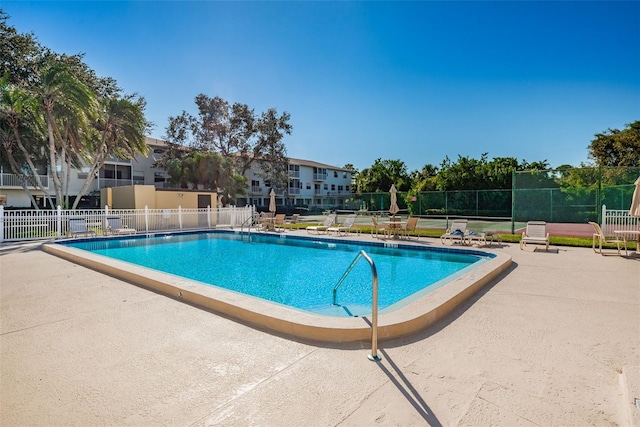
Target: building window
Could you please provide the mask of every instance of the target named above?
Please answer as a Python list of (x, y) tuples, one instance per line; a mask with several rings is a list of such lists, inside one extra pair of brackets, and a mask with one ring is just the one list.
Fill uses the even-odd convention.
[(331, 190), (334, 191), (335, 191), (335, 184), (331, 184)]
[(324, 184), (324, 190), (328, 190), (328, 184)]
[(341, 191), (339, 192), (343, 191), (343, 186), (341, 185), (338, 186), (338, 191)]
[(306, 183), (306, 188), (307, 190), (311, 190), (311, 185), (310, 183)]
[(338, 176), (338, 172), (336, 171), (334, 171), (334, 178), (337, 178)]

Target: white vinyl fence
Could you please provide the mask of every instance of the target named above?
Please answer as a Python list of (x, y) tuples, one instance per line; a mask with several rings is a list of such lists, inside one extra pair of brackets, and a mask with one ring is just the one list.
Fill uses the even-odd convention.
[(253, 206), (220, 208), (186, 209), (179, 207), (175, 209), (112, 209), (106, 207), (101, 210), (63, 210), (60, 206), (55, 210), (6, 210), (0, 204), (0, 243), (4, 241), (13, 241), (62, 238), (70, 237), (69, 224), (69, 218), (84, 218), (88, 229), (93, 231), (98, 235), (107, 235), (106, 216), (118, 216), (124, 225), (142, 234), (159, 232), (210, 229), (218, 227), (240, 227), (248, 222), (255, 210)]
[(614, 230), (623, 230), (636, 231), (640, 229), (640, 218), (631, 216), (628, 210), (607, 210), (606, 205), (602, 205), (602, 222), (601, 226), (603, 233), (607, 236), (614, 236)]

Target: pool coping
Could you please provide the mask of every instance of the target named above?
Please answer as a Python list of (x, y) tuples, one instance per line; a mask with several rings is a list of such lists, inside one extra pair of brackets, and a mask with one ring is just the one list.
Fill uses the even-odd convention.
[[(45, 252), (180, 301), (203, 308), (260, 329), (304, 340), (328, 343), (342, 343), (367, 341), (371, 339), (372, 334), (370, 317), (335, 317), (311, 313), (217, 287), (113, 259), (64, 245), (68, 242), (44, 243), (40, 248)], [(446, 316), (511, 266), (511, 257), (503, 253), (491, 253), (475, 249), (435, 247), (428, 248), (435, 251), (487, 255), (492, 257), (477, 267), (463, 273), (450, 282), (423, 296), (419, 297), (396, 310), (379, 314), (377, 336), (380, 341), (412, 335), (432, 325)], [(295, 236), (295, 238), (334, 241), (338, 243), (354, 243), (353, 239), (327, 238)], [(396, 247), (411, 247), (400, 243), (382, 244), (358, 240), (362, 245)], [(238, 231), (225, 230), (219, 232), (234, 233)], [(135, 238), (147, 238), (143, 235)]]

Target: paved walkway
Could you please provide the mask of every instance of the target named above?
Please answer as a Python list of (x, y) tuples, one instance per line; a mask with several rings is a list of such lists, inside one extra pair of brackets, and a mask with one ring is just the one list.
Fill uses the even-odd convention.
[[(479, 425), (573, 425), (639, 425), (640, 411), (631, 405), (640, 394), (640, 257), (600, 256), (585, 248), (552, 248), (552, 252), (520, 251), (515, 243), (488, 251), (506, 251), (515, 261), (511, 270), (437, 325), (409, 339), (380, 343), (381, 363), (367, 360), (368, 344), (344, 346), (317, 346), (274, 336), (48, 255), (32, 245), (0, 245), (0, 426), (104, 425), (245, 426)], [(421, 239), (421, 244), (440, 245), (437, 239)]]

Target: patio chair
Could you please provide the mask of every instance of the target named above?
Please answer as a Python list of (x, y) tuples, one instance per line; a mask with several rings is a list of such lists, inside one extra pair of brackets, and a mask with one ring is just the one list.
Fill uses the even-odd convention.
[(69, 219), (69, 232), (72, 237), (76, 237), (84, 235), (93, 236), (98, 236), (94, 230), (89, 230), (87, 226), (86, 219), (83, 217), (73, 217)]
[(297, 224), (300, 214), (296, 213), (297, 214), (293, 214), (290, 219), (285, 221), (285, 225), (289, 228), (293, 229), (293, 225)]
[(338, 235), (345, 235), (349, 233), (355, 222), (357, 218), (357, 214), (349, 214), (342, 225), (335, 226), (329, 227), (327, 230), (328, 233), (335, 233)]
[(273, 226), (274, 224), (274, 230), (277, 231), (279, 229), (284, 232), (285, 220), (286, 215), (284, 214), (276, 214), (275, 216)]
[[(407, 239), (409, 238), (409, 233), (412, 232), (416, 231), (419, 218), (417, 217), (409, 217), (403, 231), (404, 231), (404, 234)], [(419, 234), (416, 234), (416, 238), (419, 239)]]
[(261, 212), (257, 219), (257, 224), (256, 229), (259, 231), (270, 231), (274, 229), (275, 218), (275, 214), (271, 212)]
[(113, 234), (124, 235), (129, 234), (133, 234), (137, 233), (137, 229), (130, 228), (122, 223), (120, 217), (116, 216), (107, 216), (106, 220), (107, 222), (107, 229), (108, 233)]
[(325, 234), (327, 233), (328, 228), (334, 224), (337, 215), (334, 213), (328, 215), (322, 223), (312, 226), (307, 226), (306, 229), (308, 233)]
[(546, 222), (542, 221), (528, 221), (527, 224), (526, 231), (522, 235), (520, 242), (520, 249), (523, 250), (527, 243), (536, 244), (545, 244), (545, 251), (548, 251), (549, 243), (549, 234), (546, 230)]
[(378, 237), (380, 231), (381, 233), (382, 231), (383, 236), (387, 234), (388, 230), (384, 228), (384, 226), (378, 223), (378, 219), (374, 216), (371, 216), (372, 221), (373, 225), (371, 232), (372, 236), (375, 234), (374, 238), (375, 237)]
[(445, 244), (447, 240), (453, 244), (456, 240), (463, 244), (465, 243), (465, 236), (467, 232), (468, 219), (454, 219), (451, 224), (451, 225), (440, 238), (443, 245)]
[[(604, 234), (599, 224), (595, 222), (588, 222), (594, 227), (594, 233), (592, 237), (592, 248), (595, 253), (601, 253), (599, 254), (604, 255), (602, 248), (603, 244), (616, 244), (617, 248), (617, 255), (621, 256), (620, 245), (620, 240), (617, 235), (612, 239), (608, 239)], [(596, 239), (599, 243), (599, 247), (598, 250), (596, 250)], [(624, 248), (627, 255), (628, 253), (625, 240)]]

